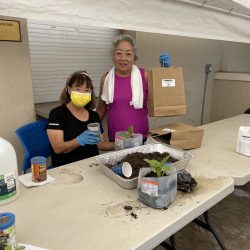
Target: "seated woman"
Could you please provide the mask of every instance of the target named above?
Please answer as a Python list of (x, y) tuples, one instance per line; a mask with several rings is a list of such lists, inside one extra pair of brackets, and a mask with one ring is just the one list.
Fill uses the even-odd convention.
[[(91, 109), (94, 107), (94, 93), (91, 79), (86, 71), (77, 71), (70, 75), (67, 80), (66, 85), (61, 94), (60, 99), (62, 105), (51, 110), (49, 117), (49, 122), (47, 126), (47, 132), (52, 148), (51, 158), (53, 167), (56, 167), (94, 156), (99, 154), (98, 149), (103, 150), (114, 150), (114, 142), (104, 142), (103, 135), (102, 136), (103, 130), (100, 119), (97, 113)], [(100, 123), (100, 135), (87, 129), (88, 123)]]

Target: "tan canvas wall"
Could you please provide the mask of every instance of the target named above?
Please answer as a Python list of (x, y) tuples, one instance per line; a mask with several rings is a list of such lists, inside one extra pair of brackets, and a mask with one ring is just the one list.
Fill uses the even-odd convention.
[(171, 117), (158, 117), (150, 118), (150, 127), (157, 127), (167, 123), (173, 123), (178, 121), (190, 124), (196, 126), (200, 125), (201, 119), (202, 104), (205, 81), (205, 64), (212, 64), (213, 69), (208, 78), (203, 120), (203, 124), (210, 122), (211, 104), (212, 102), (213, 78), (214, 73), (218, 71), (231, 71), (246, 72), (250, 70), (250, 44), (246, 44), (220, 41), (204, 39), (192, 38), (176, 36), (157, 34), (140, 32), (136, 32), (136, 38), (139, 51), (139, 56), (138, 65), (142, 66), (148, 69), (153, 67), (160, 66), (159, 61), (159, 56), (163, 49), (164, 49), (171, 55), (173, 64), (175, 66), (179, 66), (183, 68), (185, 87), (187, 110), (187, 115)]
[[(15, 130), (22, 125), (35, 119), (34, 108), (33, 92), (31, 76), (29, 49), (27, 30), (27, 24), (25, 19), (21, 19), (13, 18), (13, 20), (20, 20), (22, 42), (14, 42), (0, 41), (0, 121), (0, 136), (10, 142), (14, 147), (18, 156), (18, 164), (21, 168), (21, 161), (23, 153), (23, 150), (15, 134)], [(10, 20), (10, 17), (6, 18), (0, 15), (0, 19), (6, 19)]]
[(212, 105), (211, 120), (212, 122), (241, 114), (243, 114), (250, 106), (250, 81), (228, 80), (215, 80), (214, 83), (213, 96), (212, 101), (213, 99)]

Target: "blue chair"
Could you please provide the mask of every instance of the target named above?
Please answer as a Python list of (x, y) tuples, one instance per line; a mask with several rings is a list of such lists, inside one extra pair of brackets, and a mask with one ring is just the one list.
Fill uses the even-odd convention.
[[(23, 159), (22, 170), (22, 174), (25, 174), (27, 169), (31, 167), (30, 159), (33, 157), (38, 156), (43, 156), (47, 158), (50, 157), (51, 153), (50, 148), (50, 144), (46, 130), (46, 126), (48, 122), (48, 120), (46, 119), (42, 119), (25, 125), (19, 128), (15, 131), (25, 151), (25, 154)], [(47, 167), (51, 169), (52, 166)]]

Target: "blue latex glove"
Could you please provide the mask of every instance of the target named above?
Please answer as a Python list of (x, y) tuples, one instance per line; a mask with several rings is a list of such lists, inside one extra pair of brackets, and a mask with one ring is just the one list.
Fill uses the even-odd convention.
[(77, 141), (79, 145), (83, 146), (89, 144), (93, 145), (98, 143), (100, 142), (100, 138), (98, 134), (97, 133), (92, 131), (87, 130), (85, 131), (78, 136), (77, 137)]
[(162, 68), (163, 67), (170, 67), (171, 65), (171, 59), (170, 55), (165, 52), (162, 52), (160, 55), (159, 60)]

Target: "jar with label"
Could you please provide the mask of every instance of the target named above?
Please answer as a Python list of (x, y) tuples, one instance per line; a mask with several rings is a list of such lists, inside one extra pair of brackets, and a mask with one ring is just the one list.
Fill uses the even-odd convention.
[(15, 215), (12, 213), (0, 213), (0, 249), (2, 249), (15, 250), (17, 246), (16, 240), (15, 223)]
[(31, 158), (31, 162), (32, 180), (35, 182), (41, 182), (46, 180), (47, 179), (46, 162), (46, 158), (42, 156), (39, 156)]

